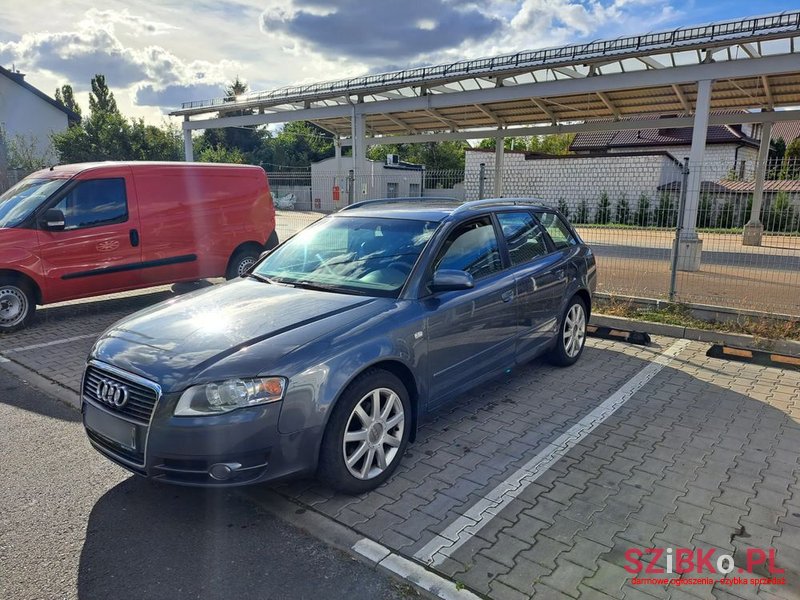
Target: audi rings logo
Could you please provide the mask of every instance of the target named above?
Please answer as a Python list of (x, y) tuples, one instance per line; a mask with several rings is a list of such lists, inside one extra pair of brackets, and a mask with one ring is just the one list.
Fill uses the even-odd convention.
[(103, 378), (97, 383), (96, 392), (98, 400), (117, 408), (123, 407), (127, 402), (129, 393), (128, 388), (124, 385), (115, 381)]

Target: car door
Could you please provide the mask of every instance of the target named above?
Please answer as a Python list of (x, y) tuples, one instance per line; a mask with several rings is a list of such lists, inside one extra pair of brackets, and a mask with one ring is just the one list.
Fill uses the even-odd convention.
[(487, 215), (457, 226), (447, 237), (438, 251), (433, 263), (433, 273), (438, 269), (454, 269), (466, 271), (475, 279), (473, 289), (438, 293), (425, 299), (423, 303), (428, 312), (426, 323), (431, 407), (470, 387), (477, 381), (513, 365), (514, 341), (518, 326), (515, 304), (516, 286), (513, 273), (506, 267), (501, 256), (497, 232), (492, 218)]
[(134, 287), (138, 284), (141, 259), (138, 218), (134, 194), (130, 182), (129, 170), (112, 175), (76, 181), (47, 207), (62, 210), (65, 218), (64, 228), (60, 230), (49, 230), (41, 226), (37, 230), (40, 257), (51, 301), (87, 296)]
[(521, 363), (531, 359), (552, 337), (560, 304), (559, 291), (563, 277), (558, 266), (559, 260), (549, 244), (543, 228), (529, 211), (516, 211), (497, 213), (497, 219), (504, 236), (512, 269), (515, 274), (517, 300), (516, 305), (520, 326), (520, 333), (516, 339), (515, 348), (516, 360)]

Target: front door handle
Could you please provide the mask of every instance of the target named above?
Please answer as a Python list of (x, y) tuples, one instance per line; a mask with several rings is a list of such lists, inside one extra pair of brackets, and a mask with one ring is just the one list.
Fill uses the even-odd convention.
[(563, 269), (559, 269), (555, 271), (555, 275), (557, 280), (561, 280), (563, 279), (565, 274), (565, 270)]
[(139, 234), (137, 230), (135, 229), (131, 229), (129, 233), (130, 241), (132, 247), (137, 247), (139, 244)]
[(501, 296), (503, 302), (509, 302), (513, 299), (514, 295), (514, 294), (513, 290), (506, 290)]

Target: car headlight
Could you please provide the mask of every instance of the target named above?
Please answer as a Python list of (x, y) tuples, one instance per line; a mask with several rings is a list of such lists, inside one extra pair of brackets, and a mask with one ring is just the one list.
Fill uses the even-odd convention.
[(175, 416), (197, 416), (218, 414), (228, 412), (240, 408), (282, 401), (286, 386), (286, 379), (281, 377), (267, 377), (265, 378), (233, 379), (190, 387), (181, 396), (174, 411)]

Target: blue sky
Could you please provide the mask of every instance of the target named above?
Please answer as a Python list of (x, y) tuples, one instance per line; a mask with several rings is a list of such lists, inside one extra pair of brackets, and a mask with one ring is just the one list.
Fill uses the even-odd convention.
[(96, 73), (105, 74), (124, 113), (158, 123), (169, 109), (184, 101), (218, 97), (224, 84), (239, 75), (257, 90), (399, 68), (659, 30), (800, 8), (786, 1), (728, 2), (717, 0), (331, 0), (164, 0), (155, 3), (138, 0), (106, 0), (99, 9), (93, 0), (72, 0), (68, 3), (42, 0), (16, 4), (14, 11), (6, 11), (0, 30), (0, 64), (27, 73), (27, 80), (52, 96), (57, 85), (71, 83), (85, 107), (90, 78)]

